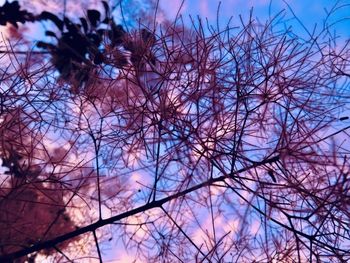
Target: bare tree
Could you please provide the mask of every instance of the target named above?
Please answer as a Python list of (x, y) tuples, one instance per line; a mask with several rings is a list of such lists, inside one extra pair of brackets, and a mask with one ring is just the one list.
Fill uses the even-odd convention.
[(264, 24), (258, 23), (252, 16), (237, 27), (204, 27), (201, 20), (188, 28), (183, 25), (179, 16), (174, 22), (157, 26), (151, 23), (129, 31), (114, 22), (108, 5), (104, 3), (104, 12), (91, 9), (83, 19), (62, 19), (48, 11), (31, 17), (31, 21), (51, 20), (56, 28), (45, 33), (57, 40), (39, 42), (40, 50), (24, 52), (20, 42), (2, 41), (1, 74), (0, 148), (3, 167), (0, 184), (0, 262), (40, 261), (47, 257), (54, 262), (93, 260), (103, 262), (109, 246), (129, 250), (135, 258), (155, 262), (345, 262), (350, 261), (349, 210), (349, 154), (347, 117), (343, 113), (347, 106), (349, 83), (349, 42), (337, 43), (327, 23), (320, 32), (310, 33), (308, 39), (298, 37), (291, 28), (281, 29), (282, 12)]

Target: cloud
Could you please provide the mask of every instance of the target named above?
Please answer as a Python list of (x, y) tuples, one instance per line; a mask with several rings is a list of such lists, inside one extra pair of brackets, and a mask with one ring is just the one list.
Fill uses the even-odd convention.
[(160, 5), (161, 9), (165, 11), (167, 16), (166, 18), (171, 21), (171, 20), (175, 19), (176, 16), (179, 11), (180, 7), (181, 7), (180, 13), (183, 13), (187, 11), (187, 7), (186, 0), (182, 7), (181, 6), (181, 5), (183, 1), (181, 0), (174, 0), (170, 1), (160, 0)]

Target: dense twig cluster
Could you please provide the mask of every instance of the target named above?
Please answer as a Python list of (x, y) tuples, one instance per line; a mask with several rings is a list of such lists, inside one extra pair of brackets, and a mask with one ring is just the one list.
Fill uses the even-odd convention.
[[(166, 27), (126, 32), (109, 19), (104, 30), (98, 32), (102, 20), (99, 13), (90, 10), (79, 25), (45, 13), (42, 18), (53, 20), (61, 32), (56, 44), (39, 44), (48, 49), (53, 68), (44, 64), (43, 60), (27, 59), (24, 65), (13, 51), (0, 58), (11, 62), (9, 68), (0, 72), (4, 81), (1, 92), (1, 158), (7, 169), (1, 178), (0, 198), (0, 238), (1, 260), (22, 259), (32, 253), (50, 254), (57, 261), (80, 257), (69, 245), (92, 239), (97, 246), (84, 253), (102, 260), (108, 243), (129, 248), (138, 257), (149, 261), (180, 262), (296, 262), (317, 261), (344, 262), (350, 260), (349, 205), (348, 150), (344, 143), (348, 127), (339, 127), (339, 111), (344, 109), (344, 98), (348, 98), (349, 45), (334, 46), (328, 28), (304, 41), (291, 32), (278, 30), (281, 14), (261, 26), (252, 17), (237, 28), (227, 27), (223, 29), (203, 28), (200, 20), (191, 30), (179, 25), (179, 21)], [(72, 81), (57, 82), (56, 69), (63, 75), (84, 69), (86, 65), (93, 68), (85, 82), (74, 83), (76, 90), (72, 95)], [(29, 239), (28, 228), (38, 228)], [(81, 40), (85, 43), (84, 49), (74, 45)], [(36, 220), (28, 219), (29, 214), (35, 215)], [(14, 213), (19, 206), (23, 207), (20, 212)]]

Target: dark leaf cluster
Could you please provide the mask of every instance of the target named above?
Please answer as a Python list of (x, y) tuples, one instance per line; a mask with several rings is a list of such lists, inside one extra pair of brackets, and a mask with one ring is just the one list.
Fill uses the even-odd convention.
[(155, 63), (155, 58), (152, 52), (150, 51), (156, 40), (154, 34), (146, 29), (141, 29), (137, 37), (131, 37), (124, 29), (122, 25), (115, 23), (113, 18), (110, 13), (110, 8), (106, 2), (102, 1), (105, 11), (103, 16), (98, 10), (93, 9), (87, 10), (86, 17), (80, 17), (78, 22), (73, 22), (65, 16), (62, 20), (56, 15), (46, 11), (41, 13), (38, 17), (39, 21), (49, 20), (55, 24), (59, 31), (58, 35), (52, 31), (46, 31), (46, 35), (55, 39), (57, 43), (38, 41), (37, 47), (48, 50), (52, 56), (52, 63), (59, 72), (63, 79), (74, 79), (78, 86), (82, 83), (87, 81), (92, 70), (98, 65), (102, 64), (115, 66), (117, 68), (122, 68), (128, 64), (127, 56), (121, 50), (126, 51), (130, 53), (130, 61), (135, 67), (140, 68), (144, 63), (145, 58), (154, 65)]
[(6, 168), (8, 170), (3, 173), (8, 174), (13, 176), (16, 178), (20, 178), (24, 179), (29, 177), (34, 178), (36, 178), (40, 173), (41, 172), (39, 167), (30, 165), (28, 160), (17, 150), (13, 149), (3, 149), (2, 147), (1, 151), (3, 152), (2, 159), (2, 166)]
[(37, 46), (50, 51), (52, 58), (52, 63), (60, 73), (62, 78), (71, 78), (73, 73), (77, 73), (74, 76), (78, 82), (83, 82), (87, 80), (91, 68), (95, 65), (102, 64), (105, 60), (101, 44), (103, 40), (108, 38), (113, 46), (121, 44), (125, 31), (121, 25), (116, 25), (112, 18), (109, 17), (109, 8), (107, 3), (103, 2), (105, 10), (105, 17), (102, 21), (101, 14), (98, 10), (91, 9), (87, 11), (87, 18), (81, 16), (78, 23), (73, 22), (68, 18), (61, 19), (55, 14), (45, 11), (40, 14), (38, 20), (48, 20), (54, 23), (60, 31), (58, 35), (52, 31), (46, 31), (46, 35), (57, 40), (56, 44), (39, 41)]
[(0, 25), (5, 25), (8, 23), (12, 24), (13, 26), (18, 27), (17, 23), (24, 23), (27, 21), (34, 21), (34, 15), (30, 13), (25, 10), (21, 10), (20, 6), (17, 0), (10, 3), (6, 1), (3, 6), (0, 7)]
[(60, 18), (57, 14), (45, 11), (38, 15), (33, 15), (26, 11), (20, 10), (21, 8), (17, 0), (11, 3), (6, 2), (0, 9), (0, 24), (4, 25), (8, 22), (17, 27), (17, 22), (23, 23), (27, 21), (51, 21), (57, 28), (57, 30), (45, 30), (45, 36), (52, 38), (48, 41), (38, 41), (37, 46), (48, 51), (51, 56), (51, 61), (53, 65), (59, 72), (62, 79), (73, 81), (76, 87), (89, 80), (88, 79), (96, 65), (106, 64), (111, 65), (117, 68), (122, 68), (128, 64), (127, 55), (120, 50), (128, 51), (130, 55), (130, 62), (137, 68), (143, 68), (146, 60), (154, 65), (156, 60), (153, 53), (150, 50), (155, 43), (156, 39), (153, 33), (146, 29), (141, 29), (135, 38), (126, 33), (122, 25), (115, 23), (110, 11), (109, 5), (103, 0), (104, 14), (95, 9), (88, 9), (85, 17), (80, 17), (78, 21), (73, 21), (67, 17)]

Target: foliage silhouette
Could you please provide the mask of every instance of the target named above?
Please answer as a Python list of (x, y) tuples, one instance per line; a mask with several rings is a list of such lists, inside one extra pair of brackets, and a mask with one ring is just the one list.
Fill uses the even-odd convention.
[[(100, 11), (92, 9), (87, 11), (87, 19), (80, 17), (80, 23), (75, 23), (66, 17), (62, 20), (52, 13), (45, 11), (39, 16), (39, 20), (50, 20), (55, 23), (60, 31), (60, 37), (57, 37), (55, 33), (51, 31), (46, 31), (46, 35), (57, 39), (57, 45), (45, 42), (39, 41), (36, 46), (49, 50), (52, 55), (52, 63), (60, 73), (63, 79), (68, 79), (72, 77), (76, 80), (78, 86), (84, 82), (88, 81), (88, 78), (93, 68), (93, 64), (98, 65), (104, 62), (105, 58), (100, 46), (104, 37), (109, 36), (109, 41), (114, 45), (121, 44), (124, 31), (121, 25), (116, 25), (112, 18), (108, 15), (109, 7), (107, 3), (103, 2), (105, 10), (105, 17), (102, 22)], [(123, 66), (126, 60), (124, 57), (120, 57), (119, 64)], [(112, 29), (102, 29), (102, 25), (109, 25)]]
[(0, 7), (0, 25), (6, 25), (6, 23), (10, 23), (11, 24), (15, 27), (17, 28), (18, 27), (17, 23), (24, 23), (27, 21), (34, 21), (34, 16), (30, 13), (25, 10), (20, 10), (20, 7), (18, 1), (14, 1), (10, 3), (6, 1), (3, 6)]

